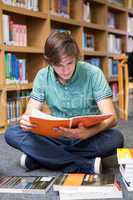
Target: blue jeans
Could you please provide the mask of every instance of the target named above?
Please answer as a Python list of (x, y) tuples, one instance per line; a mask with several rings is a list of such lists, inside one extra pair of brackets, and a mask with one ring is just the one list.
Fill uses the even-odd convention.
[(120, 131), (116, 129), (109, 129), (104, 131), (97, 135), (85, 140), (78, 140), (80, 139), (71, 140), (67, 138), (62, 138), (56, 139), (54, 138), (41, 136), (30, 132), (26, 132), (22, 130), (20, 126), (18, 125), (13, 125), (8, 128), (5, 134), (5, 138), (7, 143), (13, 147), (23, 152), (28, 155), (36, 161), (41, 165), (46, 168), (56, 170), (62, 170), (65, 172), (77, 171), (81, 169), (85, 169), (86, 167), (90, 166), (89, 171), (91, 174), (94, 162), (92, 162), (93, 158), (98, 157), (102, 157), (100, 158), (106, 157), (112, 155), (116, 153), (116, 148), (123, 147), (124, 138)]

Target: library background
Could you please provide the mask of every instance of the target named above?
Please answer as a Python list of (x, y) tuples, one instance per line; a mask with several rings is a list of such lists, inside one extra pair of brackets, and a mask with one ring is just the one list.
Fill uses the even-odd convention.
[(32, 86), (33, 80), (38, 70), (46, 65), (43, 59), (43, 48), (46, 38), (52, 30), (69, 31), (76, 40), (81, 50), (81, 59), (98, 66), (102, 69), (113, 91), (113, 100), (119, 115), (121, 110), (119, 100), (121, 95), (119, 89), (120, 89), (119, 80), (119, 60), (117, 57), (126, 52), (132, 52), (133, 48), (133, 0), (92, 0), (88, 1), (82, 0), (36, 0), (32, 1), (28, 0), (1, 0), (0, 3), (0, 117), (0, 133), (3, 133), (7, 126), (11, 123), (16, 122), (24, 111), (27, 103)]

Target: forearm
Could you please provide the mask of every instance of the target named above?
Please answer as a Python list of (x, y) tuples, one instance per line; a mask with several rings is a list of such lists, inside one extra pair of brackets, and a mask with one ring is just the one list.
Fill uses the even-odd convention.
[(88, 137), (89, 138), (95, 135), (99, 134), (103, 131), (107, 129), (111, 128), (115, 126), (117, 122), (117, 120), (116, 116), (113, 116), (109, 119), (105, 120), (99, 124), (95, 126), (88, 128), (88, 135), (87, 133)]
[(33, 109), (36, 109), (41, 110), (42, 108), (42, 103), (39, 102), (33, 99), (30, 99), (27, 105), (26, 110), (24, 114), (27, 115), (31, 115)]

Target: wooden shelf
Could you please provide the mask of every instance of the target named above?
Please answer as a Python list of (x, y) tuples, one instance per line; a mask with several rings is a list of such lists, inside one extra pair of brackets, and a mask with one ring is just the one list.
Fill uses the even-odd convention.
[(108, 3), (104, 0), (92, 0), (95, 2), (101, 4), (105, 4)]
[(119, 53), (107, 53), (107, 56), (111, 58), (112, 58), (116, 57), (120, 55)]
[(84, 27), (91, 28), (93, 29), (105, 31), (106, 30), (106, 26), (105, 25), (101, 25), (92, 23), (88, 23), (84, 21), (82, 24)]
[(80, 21), (73, 19), (66, 18), (61, 16), (51, 15), (50, 16), (50, 20), (53, 21), (62, 23), (76, 26), (81, 26), (81, 21)]
[(107, 3), (109, 9), (110, 8), (111, 8), (117, 11), (119, 11), (126, 12), (126, 8), (123, 8), (125, 7), (120, 4), (119, 5), (115, 3)]
[(6, 91), (11, 91), (24, 90), (32, 89), (32, 83), (28, 83), (26, 84), (6, 84), (4, 88), (5, 88)]
[(5, 52), (15, 52), (30, 53), (43, 53), (44, 51), (44, 50), (39, 48), (33, 47), (28, 47), (30, 46), (26, 47), (14, 46), (9, 46), (3, 45), (3, 48)]
[(130, 14), (133, 15), (133, 8), (132, 9), (128, 9), (127, 11), (129, 15)]
[(3, 89), (3, 85), (0, 84), (0, 93)]
[(48, 15), (48, 14), (42, 12), (34, 11), (28, 9), (15, 7), (13, 6), (6, 5), (2, 3), (0, 3), (0, 6), (3, 11), (5, 11), (21, 15), (29, 16), (38, 18), (43, 19), (47, 19)]
[(4, 134), (6, 129), (5, 127), (0, 127), (0, 134)]
[(106, 56), (106, 52), (100, 51), (87, 51), (83, 50), (83, 54), (86, 56), (89, 56), (87, 55), (92, 56), (99, 56), (97, 57), (101, 56), (99, 57)]
[(127, 33), (127, 32), (119, 29), (109, 28), (107, 28), (107, 30), (110, 34), (111, 33), (122, 35), (126, 35)]

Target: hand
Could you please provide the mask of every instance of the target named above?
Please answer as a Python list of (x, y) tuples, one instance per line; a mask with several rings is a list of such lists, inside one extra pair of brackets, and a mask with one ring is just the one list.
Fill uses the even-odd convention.
[(20, 121), (19, 120), (20, 126), (24, 131), (31, 131), (31, 130), (33, 126), (30, 122), (29, 120), (29, 116), (25, 114), (23, 116), (22, 114)]
[(64, 135), (62, 136), (75, 139), (78, 139), (83, 140), (88, 138), (89, 136), (89, 129), (84, 127), (81, 123), (80, 123), (78, 127), (79, 128), (66, 128), (60, 127), (55, 130), (60, 133), (62, 134), (60, 135)]

